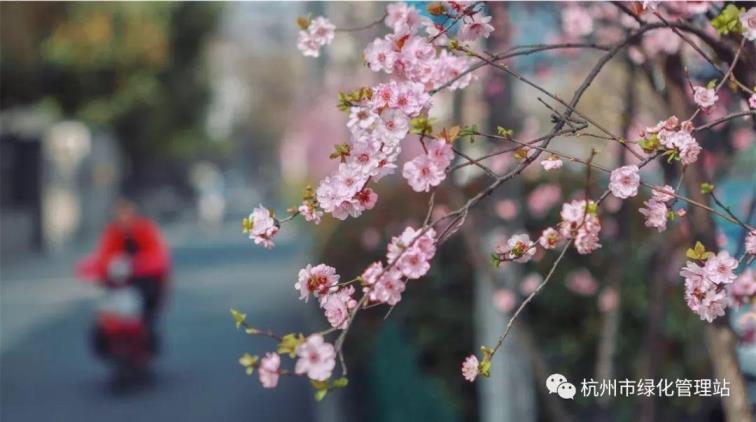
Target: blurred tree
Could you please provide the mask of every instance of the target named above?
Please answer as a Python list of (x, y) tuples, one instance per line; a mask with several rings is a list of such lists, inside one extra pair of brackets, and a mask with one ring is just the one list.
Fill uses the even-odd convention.
[(80, 119), (93, 127), (113, 130), (129, 162), (132, 183), (138, 185), (166, 159), (183, 159), (208, 147), (203, 118), (208, 95), (207, 78), (203, 68), (203, 47), (207, 37), (213, 30), (220, 11), (220, 5), (207, 3), (75, 3), (57, 4), (3, 3), (0, 15), (0, 68), (3, 88), (0, 97), (2, 109), (35, 104), (44, 100), (57, 108), (63, 117)]

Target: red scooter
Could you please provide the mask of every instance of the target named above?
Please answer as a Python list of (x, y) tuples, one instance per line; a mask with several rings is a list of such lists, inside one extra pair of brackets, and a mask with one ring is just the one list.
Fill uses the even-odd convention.
[(144, 316), (144, 297), (131, 275), (131, 258), (126, 254), (113, 257), (108, 265), (107, 278), (97, 282), (107, 290), (97, 310), (95, 323), (92, 332), (92, 345), (97, 355), (114, 366), (117, 379), (127, 379), (145, 372), (156, 351), (156, 338)]

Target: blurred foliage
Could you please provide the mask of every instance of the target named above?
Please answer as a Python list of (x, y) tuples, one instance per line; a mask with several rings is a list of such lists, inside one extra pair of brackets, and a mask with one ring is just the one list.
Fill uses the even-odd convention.
[(0, 64), (3, 88), (0, 97), (2, 108), (31, 105), (43, 101), (54, 104), (64, 118), (79, 119), (94, 127), (113, 131), (131, 162), (137, 168), (146, 161), (170, 158), (184, 158), (208, 149), (203, 117), (208, 97), (207, 75), (203, 66), (205, 41), (214, 28), (222, 6), (216, 3), (164, 3), (115, 2), (105, 3), (3, 3), (0, 18), (1, 37)]

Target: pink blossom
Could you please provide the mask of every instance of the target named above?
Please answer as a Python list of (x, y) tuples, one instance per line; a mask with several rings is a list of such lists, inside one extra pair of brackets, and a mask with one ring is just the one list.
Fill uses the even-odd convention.
[(437, 163), (439, 167), (445, 169), (450, 164), (454, 157), (454, 153), (451, 144), (440, 138), (437, 138), (427, 143), (426, 147), (427, 149), (427, 154), (430, 159)]
[(324, 311), (325, 315), (332, 327), (339, 329), (345, 329), (348, 323), (350, 311), (357, 306), (357, 301), (351, 297), (355, 290), (352, 286), (348, 286), (336, 292), (325, 295), (320, 297), (320, 304)]
[(318, 57), (321, 47), (329, 44), (333, 41), (334, 37), (335, 26), (327, 19), (323, 17), (317, 17), (312, 19), (307, 29), (299, 32), (298, 44), (298, 48), (302, 51), (305, 56)]
[(298, 358), (295, 367), (296, 374), (306, 374), (311, 380), (320, 381), (324, 381), (331, 377), (332, 371), (335, 366), (335, 360), (336, 354), (335, 349), (332, 344), (325, 342), (321, 335), (315, 334), (308, 337), (303, 344), (298, 345), (295, 351)]
[(694, 90), (694, 100), (697, 105), (703, 109), (707, 109), (711, 107), (716, 103), (719, 98), (714, 89), (698, 86), (697, 86), (693, 88)]
[(668, 209), (665, 203), (652, 199), (651, 199), (644, 202), (644, 207), (640, 208), (639, 212), (645, 216), (645, 227), (655, 228), (660, 232), (666, 230)]
[(745, 252), (748, 254), (752, 255), (756, 255), (756, 230), (751, 230), (747, 235), (745, 241)]
[(555, 183), (548, 183), (546, 184), (542, 184), (535, 188), (528, 196), (526, 201), (528, 209), (536, 217), (541, 217), (555, 205), (558, 203), (562, 195), (561, 187)]
[(751, 303), (753, 298), (756, 293), (756, 273), (752, 269), (748, 268), (739, 276), (735, 280), (728, 291), (730, 300), (730, 306), (737, 308), (745, 304)]
[(584, 200), (575, 200), (571, 202), (563, 204), (562, 209), (560, 213), (562, 220), (559, 225), (559, 230), (561, 235), (566, 238), (575, 240), (575, 246), (579, 254), (588, 254), (601, 247), (598, 235), (601, 229), (601, 224), (596, 214), (590, 209), (595, 208), (595, 204), (592, 200), (588, 203)]
[(493, 302), (496, 308), (503, 313), (509, 313), (514, 307), (516, 302), (516, 298), (514, 293), (509, 289), (503, 288), (495, 291), (493, 298)]
[(414, 159), (405, 163), (403, 169), (402, 174), (414, 191), (419, 192), (428, 192), (430, 188), (439, 185), (445, 179), (446, 175), (444, 168), (440, 167), (439, 163), (430, 158), (426, 155), (420, 155)]
[(598, 289), (598, 285), (597, 283), (591, 274), (587, 269), (579, 269), (568, 274), (567, 279), (567, 287), (573, 292), (579, 295), (586, 296), (594, 295)]
[(750, 108), (756, 109), (756, 93), (750, 96), (748, 102)]
[(609, 188), (614, 196), (623, 199), (636, 196), (638, 191), (638, 187), (640, 183), (640, 177), (638, 173), (639, 169), (636, 165), (628, 165), (616, 169), (611, 172)]
[(747, 40), (752, 41), (756, 41), (756, 8), (752, 7), (745, 12), (741, 14), (739, 19), (743, 30), (743, 35)]
[(644, 35), (641, 44), (645, 52), (647, 57), (651, 58), (656, 57), (662, 54), (669, 55), (676, 54), (680, 49), (682, 45), (682, 41), (679, 37), (675, 37), (675, 31), (665, 28), (647, 32)]
[(495, 210), (497, 215), (501, 218), (508, 221), (513, 220), (518, 214), (518, 209), (517, 205), (515, 201), (510, 199), (497, 201)]
[(695, 163), (701, 150), (700, 146), (690, 133), (683, 130), (681, 130), (676, 132), (660, 133), (659, 140), (666, 147), (676, 149), (679, 154), (681, 163), (687, 165)]
[(303, 216), (307, 222), (314, 222), (316, 225), (320, 223), (323, 212), (319, 210), (315, 207), (309, 202), (305, 202), (297, 209)]
[(562, 21), (562, 28), (566, 35), (570, 37), (578, 37), (590, 34), (593, 30), (593, 19), (587, 9), (583, 7), (575, 5), (568, 5), (562, 9), (561, 17)]
[(401, 235), (393, 237), (388, 246), (387, 258), (389, 263), (396, 261), (396, 267), (401, 274), (409, 279), (416, 279), (425, 275), (430, 268), (430, 261), (435, 253), (435, 231), (429, 229), (421, 235), (421, 231), (407, 227)]
[(543, 277), (538, 273), (528, 273), (522, 281), (520, 287), (520, 291), (525, 295), (529, 295), (535, 291), (543, 281)]
[(699, 315), (701, 319), (711, 322), (718, 317), (725, 315), (725, 311), (727, 304), (727, 294), (723, 291), (718, 291), (714, 289), (702, 289), (698, 286), (687, 290), (685, 294), (686, 302), (690, 309), (695, 313)]
[(300, 291), (300, 299), (308, 300), (310, 292), (317, 298), (336, 291), (336, 284), (338, 284), (340, 277), (336, 272), (336, 269), (324, 264), (320, 264), (314, 267), (309, 264), (306, 267), (299, 271), (297, 284), (296, 282), (294, 287)]
[(705, 278), (712, 283), (717, 284), (730, 284), (735, 280), (736, 276), (733, 271), (737, 268), (739, 262), (726, 251), (720, 251), (717, 255), (709, 257), (704, 266), (704, 270)]
[(524, 233), (514, 235), (507, 240), (505, 244), (497, 245), (496, 254), (504, 261), (512, 261), (520, 263), (524, 263), (530, 261), (535, 254), (536, 251), (534, 243), (530, 239), (529, 235)]
[(674, 188), (669, 185), (665, 185), (663, 186), (654, 186), (652, 190), (652, 199), (661, 202), (666, 203), (672, 200), (676, 197), (675, 193)]
[(554, 155), (550, 155), (549, 157), (541, 161), (540, 163), (546, 171), (556, 170), (561, 168), (564, 165), (561, 159)]
[(253, 240), (255, 244), (261, 245), (267, 248), (272, 248), (274, 245), (272, 239), (278, 231), (280, 226), (276, 219), (272, 217), (270, 210), (260, 205), (259, 207), (255, 208), (249, 216), (248, 219), (250, 225), (249, 230), (249, 238)]
[(258, 369), (259, 379), (263, 387), (272, 389), (276, 387), (279, 379), (280, 357), (277, 353), (266, 353), (265, 357), (262, 358)]
[(605, 288), (600, 294), (598, 300), (599, 309), (603, 312), (608, 312), (616, 308), (619, 303), (619, 294), (615, 288)]
[(371, 127), (378, 117), (373, 110), (366, 107), (359, 107), (355, 106), (350, 108), (350, 115), (347, 127), (351, 129), (356, 127), (360, 129), (365, 130)]
[(369, 43), (364, 52), (365, 61), (373, 72), (383, 71), (389, 74), (393, 72), (395, 63), (398, 58), (398, 53), (393, 50), (393, 45), (389, 40), (378, 38)]
[(397, 263), (397, 267), (401, 273), (409, 279), (416, 279), (421, 277), (427, 273), (430, 268), (430, 264), (426, 256), (421, 252), (413, 248), (401, 255)]
[(301, 51), (304, 56), (317, 58), (320, 54), (321, 45), (316, 38), (312, 37), (310, 33), (306, 31), (300, 31), (298, 35), (297, 48)]
[(405, 113), (397, 109), (386, 108), (380, 115), (378, 130), (378, 133), (383, 136), (400, 140), (406, 136), (409, 130), (409, 119)]
[(560, 235), (558, 231), (551, 227), (547, 227), (542, 233), (538, 240), (538, 242), (544, 249), (549, 250), (554, 249), (557, 245), (560, 240)]
[(385, 270), (381, 262), (376, 262), (372, 264), (363, 272), (362, 277), (365, 281), (366, 287), (363, 288), (363, 292), (368, 295), (368, 299), (373, 302), (381, 303), (385, 303), (392, 306), (397, 304), (401, 299), (401, 295), (405, 288), (405, 283), (401, 280), (402, 274), (393, 267), (389, 270)]
[(488, 38), (490, 34), (494, 29), (490, 22), (492, 18), (489, 16), (484, 16), (480, 13), (476, 13), (470, 17), (463, 20), (463, 23), (458, 32), (457, 37), (459, 41), (463, 43), (472, 42), (482, 38)]
[(475, 355), (469, 355), (464, 361), (462, 365), (462, 374), (465, 379), (470, 382), (474, 382), (479, 374), (479, 361)]
[(400, 2), (398, 3), (392, 3), (386, 6), (386, 17), (384, 23), (389, 27), (397, 34), (408, 34), (415, 31), (423, 21), (423, 20), (419, 12), (416, 8), (405, 3)]

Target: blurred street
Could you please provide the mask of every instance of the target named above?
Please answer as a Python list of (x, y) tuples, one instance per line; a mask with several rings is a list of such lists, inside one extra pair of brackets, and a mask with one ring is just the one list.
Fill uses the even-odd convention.
[(164, 229), (173, 251), (174, 271), (168, 306), (161, 322), (162, 350), (155, 365), (155, 379), (151, 384), (132, 391), (115, 391), (110, 382), (110, 369), (92, 355), (88, 342), (88, 334), (101, 290), (72, 278), (72, 263), (85, 249), (93, 247), (92, 241), (68, 249), (59, 256), (51, 258), (35, 257), (4, 259), (2, 268), (1, 331), (0, 346), (2, 370), (0, 417), (4, 422), (53, 420), (60, 421), (125, 421), (158, 420), (201, 421), (214, 420), (304, 421), (312, 419), (313, 401), (309, 386), (299, 380), (284, 380), (275, 393), (261, 388), (256, 374), (247, 377), (236, 359), (244, 352), (261, 354), (275, 346), (262, 338), (251, 338), (235, 330), (229, 311), (232, 306), (247, 313), (250, 322), (279, 331), (303, 329), (305, 306), (298, 306), (293, 277), (297, 266), (305, 261), (306, 244), (281, 236), (273, 251), (253, 246), (240, 231), (237, 221), (206, 234), (194, 224), (176, 224)]

